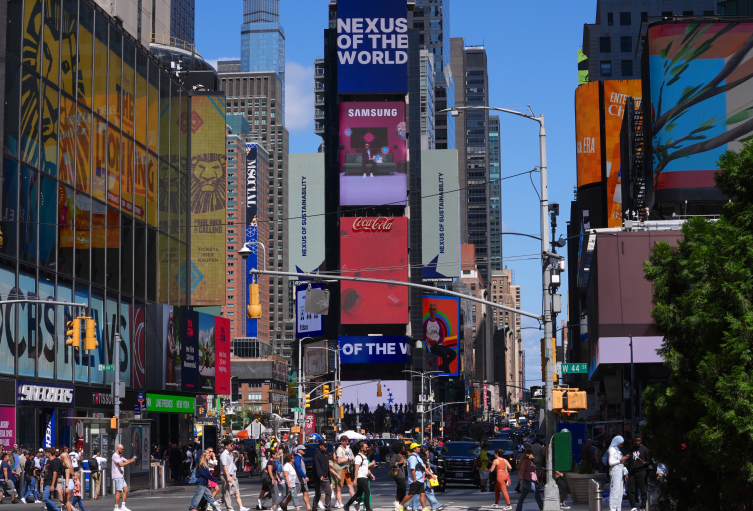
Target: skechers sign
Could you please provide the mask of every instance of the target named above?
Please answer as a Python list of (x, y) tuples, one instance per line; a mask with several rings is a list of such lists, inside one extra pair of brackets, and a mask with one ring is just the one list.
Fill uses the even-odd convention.
[(40, 385), (29, 382), (17, 381), (17, 405), (36, 405), (49, 407), (53, 406), (72, 407), (74, 402), (74, 388), (69, 386), (47, 385)]
[(338, 93), (407, 93), (408, 32), (407, 9), (407, 0), (340, 0), (337, 5)]
[(411, 355), (411, 346), (406, 336), (339, 336), (338, 340), (341, 356), (341, 363), (346, 364), (396, 363), (400, 364), (409, 363)]

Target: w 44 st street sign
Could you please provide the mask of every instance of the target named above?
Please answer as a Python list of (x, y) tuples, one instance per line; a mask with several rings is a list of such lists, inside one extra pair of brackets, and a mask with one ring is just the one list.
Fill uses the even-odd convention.
[(588, 363), (561, 363), (561, 374), (588, 374)]

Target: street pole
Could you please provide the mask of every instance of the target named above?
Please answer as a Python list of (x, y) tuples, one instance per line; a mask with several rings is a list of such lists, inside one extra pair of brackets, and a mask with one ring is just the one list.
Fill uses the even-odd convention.
[(121, 442), (120, 427), (120, 398), (123, 396), (120, 396), (120, 348), (121, 338), (119, 333), (115, 333), (114, 338), (115, 342), (114, 349), (114, 386), (113, 390), (114, 414), (116, 418), (116, 423), (118, 427), (116, 431), (115, 444), (115, 450)]
[(635, 392), (634, 371), (633, 348), (633, 336), (631, 335), (629, 336), (630, 342), (631, 368), (631, 434), (634, 440), (636, 435), (635, 424)]
[[(303, 422), (305, 427), (305, 414), (306, 410), (305, 405), (305, 397), (303, 389), (303, 371), (302, 362), (303, 340), (299, 340), (298, 353), (298, 407), (301, 412), (298, 412), (298, 417), (303, 416)], [(300, 425), (299, 421), (296, 425)]]

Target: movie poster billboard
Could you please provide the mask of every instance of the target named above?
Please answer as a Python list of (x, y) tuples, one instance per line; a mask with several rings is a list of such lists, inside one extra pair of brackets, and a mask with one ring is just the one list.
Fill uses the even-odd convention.
[(426, 349), (428, 371), (441, 371), (437, 376), (458, 376), (458, 335), (460, 306), (459, 298), (433, 295), (424, 295), (422, 318), (423, 323), (422, 336), (423, 342)]
[(198, 313), (198, 361), (201, 391), (213, 393), (215, 386), (215, 375), (216, 371), (215, 364), (215, 317), (205, 313)]
[(577, 186), (581, 187), (590, 184), (600, 182), (602, 177), (601, 164), (600, 98), (600, 82), (594, 81), (579, 86), (575, 91), (576, 143)]
[(215, 389), (214, 394), (221, 395), (231, 395), (231, 372), (230, 349), (231, 345), (230, 328), (230, 321), (228, 318), (215, 316), (214, 319), (215, 324), (214, 331), (215, 363)]
[(284, 220), (287, 229), (289, 253), (288, 271), (298, 273), (317, 271), (325, 260), (324, 239), (324, 195), (324, 153), (306, 153), (304, 154), (290, 154), (288, 158), (288, 219)]
[[(257, 144), (247, 144), (246, 149), (246, 181), (245, 191), (246, 213), (245, 240), (252, 253), (246, 260), (245, 269), (246, 275), (250, 275), (250, 271), (257, 269), (258, 231), (258, 224), (257, 219), (258, 209), (259, 189), (257, 177), (259, 154)], [(258, 334), (258, 319), (246, 318), (246, 337), (256, 337)], [(250, 295), (246, 292), (246, 305), (250, 306)]]
[(459, 204), (458, 151), (453, 148), (448, 150), (425, 150), (421, 152), (421, 170), (422, 268), (422, 282), (451, 282), (460, 276), (460, 247)]
[[(340, 259), (342, 276), (367, 276), (371, 278), (407, 282), (409, 277), (408, 243), (407, 236), (408, 217), (343, 217), (340, 226)], [(407, 287), (365, 282), (343, 282), (341, 286), (341, 324), (407, 324), (409, 320), (408, 306), (409, 300)]]
[(199, 312), (183, 308), (181, 311), (181, 321), (180, 325), (181, 337), (181, 390), (185, 392), (197, 392), (200, 386), (199, 365)]
[(407, 11), (407, 0), (340, 0), (337, 6), (338, 93), (407, 93), (408, 28)]
[(225, 294), (217, 290), (225, 290), (225, 264), (226, 166), (225, 97), (221, 95), (192, 96), (190, 183), (191, 227), (190, 264), (189, 279), (181, 284), (186, 292), (191, 294), (191, 304), (197, 306), (225, 306)]
[(342, 102), (340, 106), (340, 205), (345, 206), (388, 205), (407, 205), (407, 149), (406, 104), (402, 102)]
[(180, 315), (180, 308), (169, 305), (163, 305), (163, 312), (162, 316), (163, 324), (163, 335), (162, 339), (163, 343), (164, 363), (163, 371), (165, 376), (164, 390), (181, 390), (181, 354)]

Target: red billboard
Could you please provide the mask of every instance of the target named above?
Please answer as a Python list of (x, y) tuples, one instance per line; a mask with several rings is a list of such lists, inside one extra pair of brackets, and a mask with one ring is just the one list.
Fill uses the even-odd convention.
[(222, 395), (231, 395), (231, 373), (230, 350), (231, 345), (230, 330), (230, 320), (227, 318), (214, 316), (214, 337), (215, 363), (215, 394)]
[[(408, 244), (407, 233), (408, 223), (406, 217), (347, 217), (340, 220), (341, 275), (408, 282)], [(341, 283), (341, 324), (407, 324), (409, 320), (409, 300), (407, 287), (364, 282), (346, 282)]]

